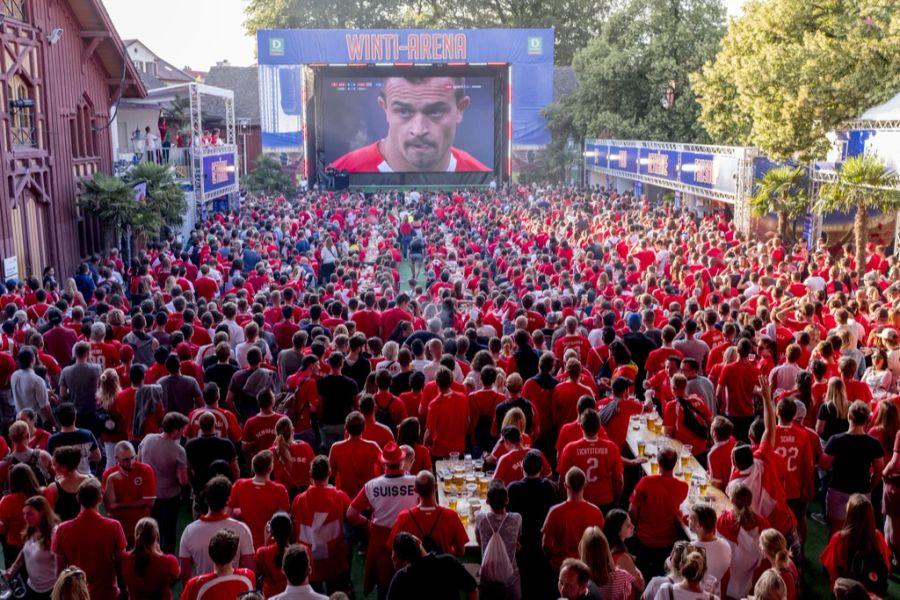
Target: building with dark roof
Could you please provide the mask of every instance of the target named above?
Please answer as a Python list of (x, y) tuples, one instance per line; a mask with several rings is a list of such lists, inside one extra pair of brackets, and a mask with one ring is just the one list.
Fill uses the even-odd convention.
[[(242, 175), (251, 171), (257, 159), (262, 153), (259, 95), (258, 70), (257, 66), (241, 67), (220, 64), (210, 68), (205, 84), (234, 91), (234, 105), (241, 170)], [(224, 122), (224, 103), (216, 98), (204, 102), (204, 119), (210, 122), (204, 126), (213, 127), (219, 126), (219, 122)]]

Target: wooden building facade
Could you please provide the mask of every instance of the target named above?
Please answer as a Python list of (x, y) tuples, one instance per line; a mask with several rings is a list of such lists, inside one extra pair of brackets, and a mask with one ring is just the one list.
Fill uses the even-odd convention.
[(40, 277), (45, 266), (55, 267), (58, 281), (71, 276), (80, 260), (101, 250), (103, 224), (77, 207), (78, 182), (99, 172), (111, 173), (113, 166), (111, 134), (116, 102), (121, 97), (144, 97), (145, 91), (100, 0), (0, 0), (0, 182), (0, 255), (4, 260), (3, 279), (9, 278), (12, 257), (20, 278), (31, 276)]

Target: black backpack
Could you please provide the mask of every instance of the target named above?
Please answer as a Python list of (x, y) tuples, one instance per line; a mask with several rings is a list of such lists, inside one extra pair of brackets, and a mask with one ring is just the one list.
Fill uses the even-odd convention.
[[(31, 469), (41, 487), (46, 487), (53, 479), (49, 472), (40, 461), (40, 451), (36, 449), (32, 449), (29, 457), (26, 461), (22, 461), (11, 455), (7, 460), (10, 469), (17, 464), (25, 464)], [(8, 485), (8, 477), (7, 479), (7, 487)]]
[(859, 582), (870, 592), (882, 597), (887, 597), (888, 587), (889, 570), (882, 555), (876, 547), (866, 551), (858, 551), (854, 552), (845, 576)]
[(421, 535), (421, 542), (426, 552), (439, 554), (444, 552), (444, 550), (441, 546), (432, 536), (445, 509), (441, 507), (437, 507), (437, 514), (431, 528), (427, 534), (423, 530), (416, 519), (412, 511), (409, 512), (410, 516), (415, 524)]
[(683, 423), (686, 428), (697, 437), (708, 441), (709, 437), (709, 424), (704, 416), (685, 398), (679, 397), (675, 399), (677, 400), (682, 409), (683, 417)]
[(409, 247), (409, 252), (413, 254), (424, 254), (424, 247), (423, 243), (421, 239), (417, 237), (412, 240)]
[(386, 406), (382, 406), (376, 401), (375, 421), (388, 427), (396, 437), (396, 424), (390, 410), (391, 405), (397, 400), (395, 398), (391, 398), (390, 402)]

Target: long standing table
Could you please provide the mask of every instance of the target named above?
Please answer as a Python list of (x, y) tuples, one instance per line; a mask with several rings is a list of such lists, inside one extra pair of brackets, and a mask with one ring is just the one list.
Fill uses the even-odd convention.
[[(438, 460), (434, 466), (436, 475), (438, 474), (437, 480), (438, 487), (437, 492), (438, 496), (438, 505), (445, 507), (450, 508), (450, 495), (445, 491), (444, 478), (439, 475), (446, 471), (451, 473), (451, 461), (447, 460)], [(478, 546), (475, 533), (475, 522), (474, 513), (470, 510), (468, 519), (466, 525), (466, 529), (469, 540), (467, 544), (467, 549), (473, 548), (477, 550)], [(481, 503), (482, 507), (486, 505), (485, 498), (480, 492), (476, 492), (476, 496)]]
[[(708, 480), (708, 475), (705, 469), (694, 456), (690, 456), (687, 464), (692, 471), (692, 487), (686, 500), (681, 506), (683, 514), (687, 515), (694, 504), (701, 501), (707, 501), (715, 508), (717, 515), (721, 515), (723, 511), (731, 510), (733, 506), (730, 500), (723, 491), (710, 484), (702, 500), (693, 488), (694, 482), (703, 479)], [(629, 425), (626, 442), (634, 458), (643, 456), (638, 452), (640, 442), (645, 444), (644, 456), (650, 454), (654, 456), (658, 455), (658, 447), (664, 435), (651, 432), (647, 427), (645, 423), (637, 419), (633, 419)], [(675, 438), (668, 438), (667, 445), (675, 450), (681, 457), (684, 444)], [(686, 536), (690, 539), (697, 537), (690, 530), (687, 524), (683, 522), (682, 527)], [(651, 474), (652, 464), (648, 462), (641, 465), (645, 475)], [(676, 469), (676, 476), (683, 478), (682, 462), (680, 459)]]

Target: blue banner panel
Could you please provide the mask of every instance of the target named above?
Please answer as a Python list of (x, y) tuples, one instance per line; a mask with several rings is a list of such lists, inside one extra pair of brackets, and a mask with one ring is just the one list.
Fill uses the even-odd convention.
[(677, 169), (679, 154), (677, 151), (662, 150), (654, 150), (642, 148), (639, 157), (639, 173), (645, 175), (677, 181)]
[[(392, 29), (378, 30), (311, 29), (307, 30), (261, 30), (257, 31), (258, 59), (261, 74), (267, 70), (304, 65), (318, 66), (347, 64), (386, 65), (445, 64), (451, 65), (505, 63), (510, 65), (510, 93), (512, 105), (512, 128), (513, 144), (542, 146), (550, 143), (550, 135), (540, 111), (553, 102), (554, 31), (550, 29), (396, 30)], [(264, 125), (278, 115), (289, 116), (299, 113), (300, 99), (299, 85), (283, 74), (270, 84), (261, 76), (261, 104), (263, 132), (285, 132), (283, 128), (270, 128)]]
[(203, 157), (203, 165), (202, 169), (203, 179), (203, 192), (213, 192), (226, 189), (235, 185), (236, 181), (235, 155), (231, 153)]
[(681, 157), (681, 166), (680, 179), (683, 183), (707, 189), (713, 189), (716, 183), (715, 162), (715, 155), (703, 153), (682, 152)]
[(638, 148), (634, 147), (623, 147), (610, 145), (608, 151), (608, 168), (629, 173), (637, 173), (638, 159)]

